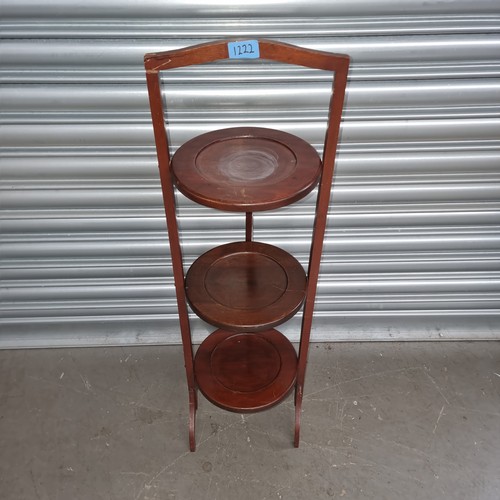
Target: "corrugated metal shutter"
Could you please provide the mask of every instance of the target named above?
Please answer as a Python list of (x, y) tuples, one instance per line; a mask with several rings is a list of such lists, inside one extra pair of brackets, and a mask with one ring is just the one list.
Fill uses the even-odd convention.
[[(500, 290), (500, 4), (496, 1), (400, 1), (246, 1), (243, 6), (226, 2), (91, 0), (85, 2), (6, 0), (1, 1), (0, 89), (1, 247), (1, 347), (180, 342), (142, 60), (144, 52), (172, 49), (222, 37), (270, 37), (304, 46), (351, 54), (353, 62), (319, 292), (313, 340), (361, 339), (499, 338)], [(327, 76), (312, 71), (238, 62), (180, 70), (164, 75), (173, 147), (199, 132), (242, 123), (274, 126), (297, 134), (319, 146), (324, 128), (324, 104), (329, 86)], [(242, 215), (215, 213), (180, 199), (186, 263), (214, 244), (244, 237)], [(285, 247), (305, 263), (314, 193), (302, 202), (278, 212), (260, 214), (256, 221), (256, 238)], [(297, 339), (298, 321), (293, 320), (281, 330)], [(200, 338), (210, 329), (198, 322), (194, 337)]]

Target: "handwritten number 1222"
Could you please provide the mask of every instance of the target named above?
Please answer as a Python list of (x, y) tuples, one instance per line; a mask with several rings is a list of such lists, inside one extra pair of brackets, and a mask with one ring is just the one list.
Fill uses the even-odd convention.
[(255, 54), (253, 44), (249, 43), (243, 43), (241, 44), (233, 45), (232, 50), (233, 48), (233, 55), (236, 57), (241, 56), (247, 54)]

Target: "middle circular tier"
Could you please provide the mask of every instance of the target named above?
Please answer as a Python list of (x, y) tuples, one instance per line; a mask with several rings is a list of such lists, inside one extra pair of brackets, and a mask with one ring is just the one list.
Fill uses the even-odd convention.
[(198, 316), (212, 325), (238, 332), (253, 332), (268, 329), (280, 324), (293, 316), (299, 309), (304, 301), (307, 281), (305, 271), (295, 258), (280, 248), (264, 243), (243, 241), (231, 243), (217, 247), (200, 256), (189, 269), (186, 278), (186, 296), (192, 308)]

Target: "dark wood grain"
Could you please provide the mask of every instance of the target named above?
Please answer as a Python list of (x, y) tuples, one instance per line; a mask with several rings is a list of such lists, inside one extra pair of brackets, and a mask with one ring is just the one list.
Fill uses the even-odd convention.
[(315, 149), (305, 141), (291, 134), (275, 130), (256, 127), (239, 127), (219, 130), (200, 135), (182, 145), (176, 152), (172, 159), (171, 165), (177, 188), (189, 198), (198, 203), (221, 210), (248, 212), (275, 209), (299, 200), (308, 194), (317, 185), (321, 172), (321, 160)]
[(282, 323), (294, 315), (302, 305), (305, 295), (307, 281), (304, 269), (295, 258), (283, 250), (271, 245), (255, 242), (244, 241), (227, 244), (215, 248), (204, 254), (193, 263), (186, 276), (186, 292), (190, 305), (197, 315), (212, 325), (235, 331), (258, 331), (267, 329)]
[[(228, 40), (220, 40), (172, 51), (146, 54), (144, 60), (151, 111), (173, 267), (189, 396), (189, 440), (191, 452), (195, 449), (195, 420), (198, 384), (209, 400), (232, 411), (254, 411), (271, 406), (282, 400), (295, 382), (295, 418), (294, 445), (299, 446), (301, 409), (312, 321), (342, 113), (349, 63), (349, 56), (308, 49), (262, 38), (258, 41), (260, 58), (334, 72), (334, 82), (328, 109), (328, 121), (321, 161), (311, 147), (299, 139), (277, 131), (260, 132), (247, 128), (237, 132), (225, 130), (201, 136), (181, 147), (171, 162), (160, 83), (160, 71), (228, 58)], [(246, 212), (246, 243), (251, 245), (254, 211), (280, 207), (298, 200), (312, 190), (319, 178), (319, 184), (306, 284), (303, 273), (290, 271), (295, 265), (284, 265), (281, 257), (274, 259), (265, 252), (241, 251), (235, 255), (223, 255), (220, 262), (209, 252), (194, 265), (185, 279), (176, 213), (174, 186), (199, 203), (220, 209)], [(197, 353), (197, 367), (195, 372), (187, 302), (187, 295), (198, 314), (215, 325), (239, 331), (263, 329), (262, 333), (239, 333), (221, 330), (209, 336)], [(287, 319), (298, 310), (304, 299), (304, 303), (298, 360), (293, 349), (279, 332), (266, 329)], [(284, 367), (286, 383), (275, 384), (274, 380), (281, 380), (274, 367), (278, 356)], [(271, 386), (273, 398), (265, 398), (258, 393), (261, 386), (264, 392)], [(295, 306), (282, 305), (289, 293)], [(258, 394), (246, 401), (240, 394)], [(204, 384), (216, 384), (208, 390)], [(234, 272), (235, 279), (226, 279)], [(219, 396), (229, 390), (228, 396)]]
[(294, 385), (296, 372), (297, 358), (295, 350), (286, 337), (276, 330), (272, 329), (257, 333), (235, 333), (230, 331), (218, 330), (207, 337), (198, 349), (195, 358), (195, 367), (196, 377), (200, 389), (207, 399), (216, 405), (227, 410), (242, 413), (259, 411), (272, 407), (287, 397)]
[[(260, 58), (280, 62), (336, 72), (347, 71), (349, 63), (349, 56), (342, 54), (338, 54), (301, 47), (273, 40), (259, 39)], [(146, 72), (157, 73), (162, 70), (166, 70), (181, 67), (212, 62), (228, 58), (228, 42), (233, 40), (219, 40), (183, 48), (177, 50), (145, 54), (144, 59)]]

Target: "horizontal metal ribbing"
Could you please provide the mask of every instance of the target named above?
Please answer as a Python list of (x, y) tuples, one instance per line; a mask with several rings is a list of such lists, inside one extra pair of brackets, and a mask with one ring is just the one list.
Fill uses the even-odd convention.
[[(314, 339), (467, 338), (494, 338), (500, 330), (500, 7), (486, 0), (477, 2), (455, 1), (452, 6), (433, 0), (424, 6), (416, 2), (334, 2), (313, 1), (267, 2), (257, 18), (242, 4), (229, 9), (221, 4), (208, 10), (183, 0), (134, 2), (94, 1), (73, 5), (58, 0), (42, 7), (25, 0), (4, 2), (0, 30), (0, 272), (2, 276), (0, 316), (0, 346), (89, 345), (106, 343), (179, 342), (175, 298), (142, 61), (145, 52), (177, 48), (220, 37), (262, 35), (313, 48), (350, 53), (352, 62), (313, 331)], [(202, 132), (244, 123), (285, 129), (306, 139), (321, 152), (331, 75), (299, 68), (233, 61), (163, 73), (173, 151), (186, 140)], [(186, 268), (201, 253), (217, 244), (244, 238), (244, 216), (202, 208), (178, 196)], [(301, 202), (281, 210), (255, 215), (255, 238), (288, 249), (306, 267), (316, 191)], [(300, 315), (281, 328), (292, 340), (297, 338)], [(200, 340), (211, 328), (193, 317), (195, 339)]]
[[(339, 0), (333, 3), (323, 0), (288, 0), (285, 5), (281, 2), (255, 2), (251, 0), (241, 4), (222, 2), (208, 5), (203, 1), (171, 0), (167, 3), (156, 0), (144, 0), (139, 3), (132, 0), (109, 0), (105, 2), (94, 0), (69, 4), (64, 0), (53, 0), (47, 5), (27, 0), (8, 0), (3, 4), (3, 15), (5, 19), (19, 19), (28, 20), (32, 18), (52, 21), (56, 20), (65, 21), (70, 19), (103, 20), (118, 18), (122, 20), (153, 19), (185, 18), (190, 19), (215, 19), (224, 21), (228, 18), (250, 18), (255, 14), (257, 6), (259, 18), (279, 18), (288, 16), (312, 18), (333, 15), (340, 17), (348, 15), (379, 16), (403, 15), (407, 16), (429, 14), (453, 14), (499, 13), (498, 4), (489, 0), (478, 0), (472, 4), (467, 0), (455, 0), (452, 5), (436, 0), (428, 0), (423, 7), (421, 2), (393, 0), (380, 0), (375, 3), (370, 0), (359, 0), (355, 2), (347, 0)], [(429, 16), (430, 22), (434, 16)]]

